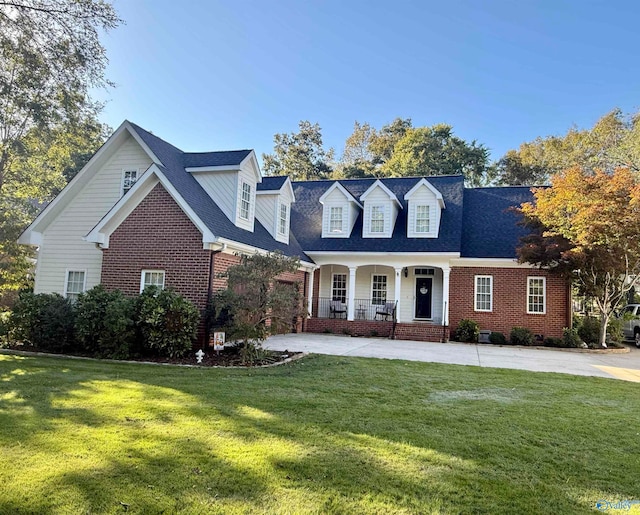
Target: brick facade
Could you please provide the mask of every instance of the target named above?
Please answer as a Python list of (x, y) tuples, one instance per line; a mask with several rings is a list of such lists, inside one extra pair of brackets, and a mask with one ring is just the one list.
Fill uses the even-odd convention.
[[(207, 304), (209, 289), (216, 291), (226, 287), (226, 279), (220, 276), (227, 268), (240, 262), (239, 256), (203, 249), (201, 233), (164, 188), (158, 183), (111, 235), (109, 248), (103, 250), (102, 283), (109, 290), (118, 289), (130, 296), (139, 294), (142, 270), (165, 270), (165, 286), (173, 288), (197, 307), (201, 313), (201, 321), (198, 336), (199, 341), (204, 338), (204, 315)], [(301, 293), (304, 288), (305, 274), (302, 270), (294, 273), (283, 274), (277, 278), (282, 281), (302, 283)], [(302, 319), (295, 324), (296, 330), (302, 331)]]
[[(496, 268), (456, 267), (451, 269), (450, 284), (450, 299), (449, 318), (452, 334), (461, 319), (471, 319), (477, 322), (482, 330), (500, 331), (508, 338), (512, 328), (516, 326), (528, 327), (534, 334), (540, 334), (546, 337), (561, 337), (563, 327), (571, 326), (570, 311), (570, 293), (568, 285), (564, 280), (537, 269), (515, 268)], [(546, 277), (546, 314), (527, 314), (527, 277)], [(476, 275), (493, 276), (493, 304), (491, 312), (474, 311), (474, 284)]]

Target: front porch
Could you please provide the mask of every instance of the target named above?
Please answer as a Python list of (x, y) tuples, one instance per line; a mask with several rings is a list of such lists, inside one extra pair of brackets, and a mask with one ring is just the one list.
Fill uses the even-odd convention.
[(447, 341), (449, 337), (448, 322), (449, 268), (446, 263), (431, 264), (408, 264), (400, 263), (394, 266), (364, 262), (356, 265), (335, 264), (323, 264), (314, 273), (308, 293), (308, 305), (309, 317), (306, 323), (306, 331), (313, 332), (388, 337), (399, 339), (433, 341)]

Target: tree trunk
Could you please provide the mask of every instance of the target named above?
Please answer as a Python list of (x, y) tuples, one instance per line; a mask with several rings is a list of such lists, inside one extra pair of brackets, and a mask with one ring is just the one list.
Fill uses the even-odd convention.
[(612, 313), (607, 313), (607, 314), (603, 311), (601, 311), (600, 318), (600, 324), (599, 343), (602, 348), (607, 348), (606, 340), (607, 330), (608, 323)]

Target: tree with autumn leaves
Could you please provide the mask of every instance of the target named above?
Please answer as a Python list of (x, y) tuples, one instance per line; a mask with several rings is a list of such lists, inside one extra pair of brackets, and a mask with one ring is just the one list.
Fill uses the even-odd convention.
[(551, 178), (551, 187), (534, 189), (535, 202), (525, 203), (518, 209), (524, 216), (525, 224), (532, 229), (532, 234), (522, 239), (518, 252), (520, 261), (536, 265), (574, 281), (581, 295), (593, 298), (600, 312), (601, 326), (599, 340), (601, 346), (606, 347), (606, 332), (609, 321), (628, 293), (640, 280), (640, 183), (636, 175), (626, 167), (607, 172), (600, 170), (591, 172), (579, 167), (573, 167)]

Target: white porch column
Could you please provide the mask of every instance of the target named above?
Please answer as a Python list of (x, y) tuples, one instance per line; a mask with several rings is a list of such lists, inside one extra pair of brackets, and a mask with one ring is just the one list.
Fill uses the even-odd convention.
[(394, 268), (395, 272), (394, 295), (396, 303), (396, 320), (398, 320), (398, 314), (400, 311), (401, 286), (401, 279), (402, 275), (403, 267), (399, 268)]
[(312, 317), (313, 309), (313, 298), (314, 278), (315, 270), (310, 270), (308, 277), (309, 280), (308, 291), (307, 310), (308, 310), (309, 317)]
[(355, 295), (356, 277), (356, 273), (357, 267), (349, 267), (349, 277), (348, 290), (347, 313), (347, 320), (353, 321), (355, 318)]
[(450, 276), (450, 267), (443, 267), (443, 302), (443, 307), (442, 311), (443, 315), (443, 325), (449, 326), (449, 298)]

